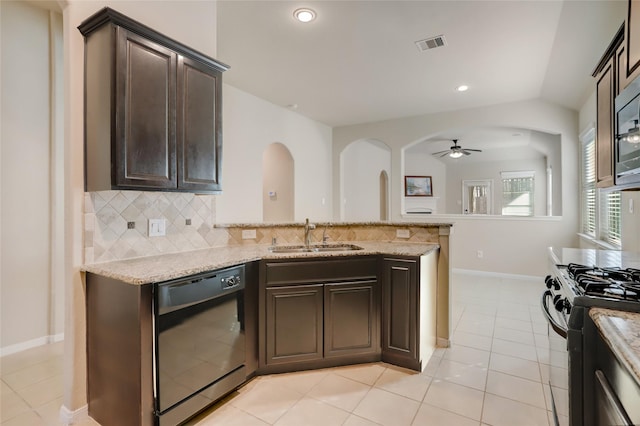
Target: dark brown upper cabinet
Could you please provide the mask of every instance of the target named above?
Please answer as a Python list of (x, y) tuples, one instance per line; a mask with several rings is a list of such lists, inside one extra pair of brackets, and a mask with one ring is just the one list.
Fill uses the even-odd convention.
[(222, 155), (221, 108), (222, 74), (229, 67), (106, 7), (83, 22), (78, 28), (85, 38), (85, 191), (120, 189), (179, 191), (210, 193), (221, 193), (221, 163)]
[(592, 74), (596, 79), (596, 95), (597, 99), (596, 124), (596, 185), (600, 188), (607, 188), (615, 185), (614, 168), (614, 143), (615, 139), (614, 130), (614, 101), (616, 96), (626, 83), (625, 74), (621, 67), (624, 67), (624, 24), (617, 32)]
[[(640, 75), (640, 0), (628, 0), (628, 7), (626, 25), (626, 44), (626, 61), (625, 78), (626, 84), (630, 82), (636, 77)], [(621, 89), (627, 86), (625, 84)]]

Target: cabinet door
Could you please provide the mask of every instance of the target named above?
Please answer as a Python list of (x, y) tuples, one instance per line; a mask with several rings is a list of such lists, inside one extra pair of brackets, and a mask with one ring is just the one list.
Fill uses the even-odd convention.
[(630, 80), (632, 80), (640, 74), (640, 0), (628, 0), (628, 14), (626, 24), (626, 40), (627, 58), (626, 77)]
[(624, 90), (631, 81), (631, 79), (627, 78), (627, 63), (626, 46), (623, 42), (616, 51), (616, 72), (615, 93), (616, 97), (622, 90)]
[(222, 191), (220, 178), (221, 170), (222, 135), (221, 130), (221, 72), (194, 60), (180, 56), (178, 60), (178, 101), (177, 116), (178, 177), (178, 187), (182, 189), (208, 191)]
[(597, 78), (597, 113), (596, 136), (596, 163), (597, 187), (609, 187), (614, 185), (613, 150), (613, 113), (614, 87), (614, 65), (615, 55), (609, 61)]
[(116, 85), (116, 113), (114, 139), (113, 143), (114, 161), (112, 165), (113, 181), (117, 187), (173, 189), (177, 187), (175, 132), (176, 82), (177, 53), (117, 26)]
[(321, 359), (323, 355), (323, 284), (266, 288), (266, 365)]
[(416, 260), (394, 259), (383, 259), (383, 332), (382, 355), (383, 360), (402, 366), (415, 369), (419, 363), (417, 343), (418, 324), (417, 309), (418, 300), (417, 264)]
[(324, 358), (367, 353), (374, 353), (379, 351), (379, 326), (377, 284), (375, 280), (347, 283), (325, 284), (324, 289)]

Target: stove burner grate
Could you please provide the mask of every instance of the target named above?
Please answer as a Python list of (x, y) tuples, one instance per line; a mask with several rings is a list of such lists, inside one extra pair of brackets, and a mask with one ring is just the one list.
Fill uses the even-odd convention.
[(640, 270), (636, 269), (605, 268), (593, 267), (576, 264), (570, 264), (566, 266), (569, 274), (583, 294), (591, 296), (612, 298), (622, 300), (640, 301)]

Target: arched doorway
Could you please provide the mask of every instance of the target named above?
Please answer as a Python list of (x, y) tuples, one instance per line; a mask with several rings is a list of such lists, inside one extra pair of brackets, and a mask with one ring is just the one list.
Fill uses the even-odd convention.
[(265, 150), (263, 154), (263, 221), (268, 223), (281, 222), (290, 222), (294, 220), (294, 161), (290, 152), (286, 146), (280, 143), (271, 143)]
[(389, 178), (387, 172), (383, 169), (380, 174), (380, 220), (385, 221), (389, 220)]

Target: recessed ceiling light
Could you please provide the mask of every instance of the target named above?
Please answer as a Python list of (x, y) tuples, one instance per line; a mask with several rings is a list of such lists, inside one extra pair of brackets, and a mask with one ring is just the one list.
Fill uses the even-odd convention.
[(466, 85), (461, 85), (457, 87), (456, 86), (456, 91), (460, 92), (464, 92), (468, 90), (470, 88)]
[(296, 10), (295, 10), (293, 14), (296, 19), (301, 22), (306, 23), (312, 21), (316, 18), (316, 12), (311, 9), (307, 8), (301, 8)]

